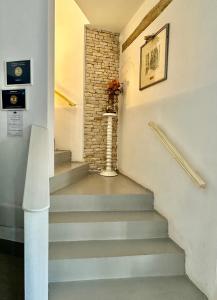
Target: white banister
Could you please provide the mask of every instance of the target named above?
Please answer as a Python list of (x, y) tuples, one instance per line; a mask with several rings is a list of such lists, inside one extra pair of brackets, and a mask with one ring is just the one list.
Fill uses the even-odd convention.
[(49, 167), (48, 160), (49, 156), (48, 141), (48, 130), (38, 126), (32, 126), (30, 140), (27, 166), (23, 201), (24, 219), (24, 230), (25, 264), (25, 300), (48, 300), (48, 220), (48, 216), (50, 204), (49, 189)]
[(149, 122), (149, 127), (151, 127), (153, 129), (160, 139), (160, 140), (164, 146), (165, 146), (172, 156), (179, 164), (191, 178), (200, 188), (204, 188), (206, 187), (206, 183), (203, 178), (199, 175), (187, 161), (180, 152), (170, 140), (166, 134), (158, 125), (153, 122)]

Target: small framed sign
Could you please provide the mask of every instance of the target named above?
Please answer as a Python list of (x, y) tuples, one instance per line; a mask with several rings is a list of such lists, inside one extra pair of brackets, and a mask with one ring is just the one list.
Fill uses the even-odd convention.
[(28, 85), (32, 84), (32, 78), (31, 71), (32, 65), (31, 60), (24, 60), (20, 61), (14, 61), (6, 62), (6, 83), (8, 86), (11, 85)]
[(19, 89), (15, 90), (2, 90), (2, 109), (5, 110), (25, 110), (26, 108), (26, 93), (25, 89)]

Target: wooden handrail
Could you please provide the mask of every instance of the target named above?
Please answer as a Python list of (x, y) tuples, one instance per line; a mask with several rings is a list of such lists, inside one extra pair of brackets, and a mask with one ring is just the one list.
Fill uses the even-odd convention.
[(55, 94), (60, 97), (66, 102), (67, 102), (68, 105), (72, 107), (76, 106), (76, 104), (67, 97), (61, 93), (61, 92), (56, 89), (55, 90)]
[(175, 146), (170, 140), (166, 134), (158, 125), (153, 122), (149, 122), (148, 125), (153, 129), (160, 139), (163, 145), (165, 146), (172, 156), (177, 162), (185, 171), (191, 178), (200, 188), (204, 188), (206, 187), (206, 183), (204, 180), (192, 167), (178, 150)]

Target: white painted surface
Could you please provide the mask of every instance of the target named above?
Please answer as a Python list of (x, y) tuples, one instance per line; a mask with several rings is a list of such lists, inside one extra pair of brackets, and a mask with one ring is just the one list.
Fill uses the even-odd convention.
[(0, 239), (2, 239), (17, 242), (23, 243), (24, 241), (24, 229), (22, 228), (12, 227), (0, 226)]
[[(29, 110), (24, 112), (24, 133), (23, 137), (7, 137), (7, 113), (0, 110), (0, 203), (4, 205), (19, 206), (21, 211), (25, 176), (30, 128), (31, 124), (47, 127), (48, 125), (47, 117), (48, 111), (47, 106), (48, 100), (48, 4), (53, 0), (25, 0), (19, 1), (9, 0), (7, 1), (0, 1), (0, 38), (1, 42), (0, 59), (0, 87), (4, 88), (4, 61), (9, 60), (16, 60), (28, 58), (32, 58), (33, 62), (33, 68), (34, 84), (26, 88), (29, 100)], [(50, 120), (49, 126), (51, 126), (52, 120)], [(53, 140), (52, 135), (49, 140)]]
[(91, 24), (96, 27), (114, 32), (120, 32), (140, 6), (144, 0), (109, 0), (111, 1), (93, 0), (89, 1), (85, 0), (74, 0), (80, 7), (90, 21)]
[(72, 150), (72, 161), (83, 161), (83, 104), (84, 82), (84, 26), (89, 23), (74, 0), (56, 0), (55, 49), (55, 83), (56, 89), (62, 93), (78, 105), (74, 108), (67, 108), (58, 96), (56, 100), (55, 115), (55, 138), (56, 148), (63, 150)]
[(24, 236), (25, 258), (25, 300), (35, 300), (37, 299), (48, 300), (48, 245), (49, 241), (48, 234), (48, 213), (50, 205), (49, 184), (49, 149), (48, 130), (44, 128), (36, 126), (32, 126), (30, 140), (27, 166), (25, 184), (23, 201), (24, 219)]
[(7, 204), (3, 203), (5, 204), (0, 204), (0, 226), (12, 227), (23, 228), (23, 212), (19, 205)]
[(55, 35), (55, 0), (48, 0), (48, 96), (47, 94), (48, 99), (47, 120), (47, 124), (49, 136), (49, 170), (50, 176), (51, 178), (54, 174), (54, 88), (55, 90), (54, 83), (55, 72), (54, 67), (54, 63), (55, 41), (54, 42)]
[(36, 126), (32, 126), (30, 140), (28, 158), (25, 183), (23, 202), (23, 210), (33, 212), (37, 212), (45, 210), (50, 207), (50, 202), (49, 179), (49, 168), (48, 161), (49, 157), (48, 140), (48, 130), (44, 128)]
[(25, 300), (37, 300), (39, 299), (44, 300), (48, 300), (48, 210), (45, 210), (41, 212), (25, 212), (25, 218), (24, 216), (25, 224)]
[(117, 118), (117, 114), (113, 113), (106, 113), (102, 115), (107, 118), (107, 140), (106, 159), (106, 169), (101, 172), (100, 175), (107, 177), (113, 177), (118, 175), (117, 172), (112, 169), (112, 140), (113, 122), (113, 118)]
[[(217, 161), (216, 157), (217, 149), (217, 141), (216, 137), (217, 123), (217, 25), (216, 13), (217, 4), (211, 0), (193, 0), (189, 1), (175, 0), (121, 56), (120, 79), (124, 84), (124, 95), (121, 99), (119, 143), (119, 169), (125, 174), (155, 192), (155, 206), (169, 221), (169, 234), (186, 252), (186, 263), (187, 273), (197, 286), (212, 299), (216, 283), (217, 239), (217, 220), (216, 216), (217, 206), (216, 196), (217, 192)], [(168, 22), (171, 24), (169, 59), (168, 80), (139, 92), (139, 60), (140, 48), (144, 43), (144, 36), (154, 33)], [(194, 186), (188, 177), (170, 156), (147, 125), (150, 120), (157, 122), (169, 135), (190, 162), (198, 168), (207, 181), (207, 189), (203, 191)], [(122, 33), (121, 38), (123, 43), (154, 4), (159, 1), (151, 0), (144, 4)]]

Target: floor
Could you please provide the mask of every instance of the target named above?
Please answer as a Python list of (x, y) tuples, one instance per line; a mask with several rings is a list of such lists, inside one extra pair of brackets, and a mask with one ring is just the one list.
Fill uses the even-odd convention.
[(150, 192), (134, 182), (128, 178), (120, 174), (119, 176), (115, 177), (109, 177), (111, 178), (101, 176), (97, 174), (91, 174), (76, 183), (72, 184), (68, 187), (55, 193), (56, 195), (61, 194), (69, 195), (74, 194), (74, 195), (79, 194), (98, 195), (127, 194), (139, 194), (150, 193)]
[(23, 300), (24, 298), (24, 261), (22, 257), (18, 257), (11, 255), (0, 253), (0, 299), (3, 300)]

